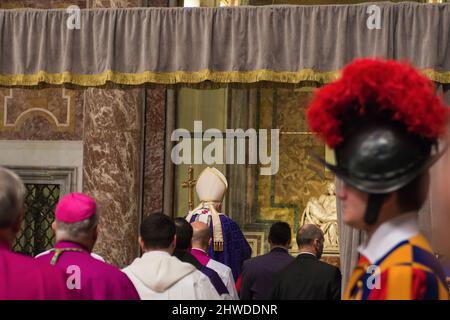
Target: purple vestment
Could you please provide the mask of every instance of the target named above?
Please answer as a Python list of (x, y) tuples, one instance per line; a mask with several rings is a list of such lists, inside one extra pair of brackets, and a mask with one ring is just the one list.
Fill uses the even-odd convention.
[(72, 298), (72, 295), (67, 288), (65, 279), (63, 273), (58, 269), (49, 265), (46, 265), (30, 257), (15, 253), (10, 250), (9, 246), (6, 242), (0, 241), (0, 300), (63, 300)]
[[(224, 244), (222, 253), (221, 251), (214, 251), (213, 245), (209, 247), (209, 256), (213, 259), (226, 265), (231, 268), (235, 282), (237, 278), (238, 278), (242, 271), (243, 262), (251, 257), (252, 250), (239, 227), (238, 224), (224, 214), (220, 214), (220, 219), (222, 228), (223, 240)], [(191, 223), (197, 220), (197, 216), (201, 214), (207, 214), (202, 212), (207, 212), (209, 209), (202, 208), (192, 215)], [(210, 224), (211, 236), (213, 238), (213, 224)]]
[[(79, 268), (79, 278), (80, 288), (73, 288), (72, 290), (77, 292), (79, 299), (88, 300), (139, 300), (139, 296), (134, 286), (125, 273), (121, 271), (113, 266), (93, 258), (88, 251), (79, 244), (72, 242), (59, 242), (55, 245), (55, 249), (64, 249), (70, 251), (63, 251), (56, 262), (56, 266), (67, 274), (68, 281), (72, 281), (74, 276), (77, 274), (73, 266)], [(55, 252), (51, 252), (36, 259), (50, 265)]]

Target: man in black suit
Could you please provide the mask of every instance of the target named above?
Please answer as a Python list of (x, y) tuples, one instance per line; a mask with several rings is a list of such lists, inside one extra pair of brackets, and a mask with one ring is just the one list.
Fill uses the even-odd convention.
[(297, 242), (300, 253), (295, 260), (284, 269), (279, 275), (278, 280), (271, 294), (271, 299), (276, 300), (339, 300), (341, 296), (341, 274), (339, 269), (329, 264), (319, 261), (323, 251), (324, 236), (322, 230), (315, 225), (307, 224), (300, 228), (297, 235)]
[(274, 281), (276, 274), (295, 259), (289, 255), (288, 250), (291, 240), (291, 230), (289, 225), (284, 222), (276, 222), (271, 227), (269, 233), (269, 242), (271, 250), (268, 254), (250, 259), (244, 262), (241, 284), (240, 295), (240, 300), (261, 300), (268, 299), (271, 291), (274, 285)]

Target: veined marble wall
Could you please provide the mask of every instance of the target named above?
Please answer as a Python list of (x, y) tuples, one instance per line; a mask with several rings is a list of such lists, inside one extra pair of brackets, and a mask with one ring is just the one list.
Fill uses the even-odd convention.
[[(142, 211), (146, 214), (162, 210), (163, 196), (165, 109), (165, 89), (116, 89), (90, 88), (71, 90), (63, 88), (30, 89), (0, 88), (0, 140), (78, 141), (83, 144), (82, 190), (97, 199), (100, 215), (100, 235), (94, 251), (101, 255), (109, 262), (122, 268), (139, 255), (138, 237), (139, 225)], [(21, 0), (2, 0), (0, 4), (0, 9), (26, 8), (62, 8), (77, 4), (80, 8), (111, 7), (136, 7), (144, 4), (150, 6), (167, 6), (167, 0), (45, 0), (41, 1)], [(141, 151), (145, 142), (145, 155)], [(141, 171), (145, 163), (144, 178)], [(146, 116), (146, 126), (142, 125)], [(148, 95), (145, 101), (144, 91)], [(141, 185), (142, 178), (144, 182), (143, 189)]]
[(133, 260), (139, 254), (138, 239), (138, 227), (140, 216), (140, 178), (142, 127), (142, 111), (143, 107), (142, 94), (142, 89), (122, 90), (89, 88), (86, 93), (85, 104), (84, 139), (84, 152), (83, 191), (97, 199), (100, 215), (100, 229), (99, 238), (94, 251), (113, 263), (122, 267)]
[(148, 89), (146, 92), (146, 106), (145, 147), (144, 169), (143, 194), (143, 215), (147, 216), (152, 213), (163, 211), (163, 197), (164, 181), (165, 141), (166, 117), (165, 113), (166, 101), (166, 89), (160, 88), (158, 89)]

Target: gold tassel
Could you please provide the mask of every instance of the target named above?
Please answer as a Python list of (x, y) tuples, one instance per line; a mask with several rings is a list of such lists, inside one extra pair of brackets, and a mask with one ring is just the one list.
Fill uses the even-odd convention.
[(216, 241), (218, 242), (214, 242), (214, 251), (217, 252), (223, 252), (224, 250), (224, 243), (221, 241)]

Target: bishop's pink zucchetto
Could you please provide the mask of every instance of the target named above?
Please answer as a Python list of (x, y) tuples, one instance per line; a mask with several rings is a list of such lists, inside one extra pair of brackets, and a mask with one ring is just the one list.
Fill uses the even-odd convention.
[(74, 223), (82, 221), (87, 219), (93, 216), (96, 212), (96, 203), (94, 199), (82, 193), (71, 193), (62, 197), (58, 203), (55, 212), (55, 216), (57, 220), (66, 223)]

